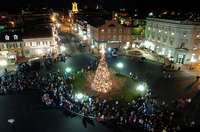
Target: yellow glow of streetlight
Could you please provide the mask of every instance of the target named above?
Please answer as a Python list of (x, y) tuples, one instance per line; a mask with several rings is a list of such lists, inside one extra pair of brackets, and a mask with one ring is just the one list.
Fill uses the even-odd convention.
[(57, 21), (55, 20), (57, 19), (53, 16), (51, 16), (52, 23), (53, 22)]

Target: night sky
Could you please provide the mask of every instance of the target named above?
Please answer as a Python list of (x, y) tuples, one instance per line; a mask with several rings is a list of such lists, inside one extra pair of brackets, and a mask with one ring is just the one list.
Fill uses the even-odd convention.
[[(125, 8), (130, 9), (137, 7), (137, 8), (148, 9), (160, 9), (164, 8), (173, 9), (192, 10), (198, 10), (199, 8), (199, 4), (197, 4), (197, 0), (76, 0), (79, 3), (79, 5), (83, 7), (85, 5), (86, 5), (90, 8), (94, 8), (96, 5), (97, 1), (101, 1), (102, 4), (104, 8), (109, 9)], [(70, 2), (75, 1), (75, 0), (5, 0), (1, 0), (0, 7), (2, 9), (9, 9), (20, 8), (29, 6), (30, 7), (42, 7), (47, 6), (45, 7), (59, 8), (61, 7), (66, 8), (70, 8), (71, 6)]]

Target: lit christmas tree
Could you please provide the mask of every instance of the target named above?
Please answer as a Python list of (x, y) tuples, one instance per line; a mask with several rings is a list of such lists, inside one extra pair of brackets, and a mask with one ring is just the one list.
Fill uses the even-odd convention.
[(101, 54), (101, 59), (99, 63), (95, 74), (94, 79), (91, 85), (91, 88), (96, 91), (98, 92), (105, 93), (106, 93), (112, 89), (112, 82), (110, 77), (110, 73), (108, 67), (105, 57), (105, 51), (104, 47), (102, 47)]

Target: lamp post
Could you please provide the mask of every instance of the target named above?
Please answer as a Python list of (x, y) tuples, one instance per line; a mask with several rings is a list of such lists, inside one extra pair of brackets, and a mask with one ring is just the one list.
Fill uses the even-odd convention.
[(91, 45), (90, 49), (90, 53), (92, 50), (92, 54), (95, 47), (95, 45)]
[(66, 51), (66, 47), (62, 45), (60, 47), (60, 52), (62, 53)]
[[(118, 69), (119, 67), (119, 71), (121, 71), (121, 70), (124, 66), (125, 65), (121, 62), (118, 62), (116, 65)], [(120, 74), (122, 73), (120, 72), (119, 72)]]
[(68, 75), (72, 72), (72, 68), (68, 67), (65, 69), (65, 74), (67, 79), (67, 75)]

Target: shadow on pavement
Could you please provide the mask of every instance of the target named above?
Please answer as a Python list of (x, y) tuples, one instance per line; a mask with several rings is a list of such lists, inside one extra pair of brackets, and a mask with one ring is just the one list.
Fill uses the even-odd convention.
[(83, 117), (82, 120), (84, 127), (87, 128), (87, 124), (89, 124), (93, 126), (94, 127), (95, 127), (95, 123), (94, 123), (93, 119), (87, 118), (88, 117)]
[(66, 110), (63, 111), (65, 112), (63, 112), (66, 117), (68, 117), (73, 118), (77, 116), (77, 115), (74, 114)]

